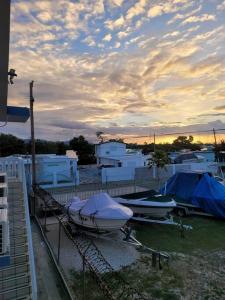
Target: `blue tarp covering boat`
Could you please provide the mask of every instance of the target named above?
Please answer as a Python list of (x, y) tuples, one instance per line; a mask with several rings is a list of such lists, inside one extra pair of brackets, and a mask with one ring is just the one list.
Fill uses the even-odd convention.
[(185, 202), (196, 206), (208, 213), (221, 218), (225, 218), (225, 186), (220, 183), (213, 178), (209, 173), (205, 172), (200, 173), (196, 172), (179, 172), (172, 176), (167, 182), (164, 187), (161, 188), (160, 193), (164, 194), (176, 196), (181, 199)]

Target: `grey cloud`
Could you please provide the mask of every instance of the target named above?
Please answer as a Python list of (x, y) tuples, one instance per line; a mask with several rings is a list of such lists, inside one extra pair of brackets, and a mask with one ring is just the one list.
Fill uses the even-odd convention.
[(214, 110), (225, 110), (225, 105), (220, 105), (222, 106), (218, 106), (214, 107)]
[[(106, 135), (111, 136), (129, 137), (138, 136), (149, 136), (149, 132), (155, 132), (156, 136), (158, 134), (177, 133), (207, 130), (218, 129), (225, 128), (225, 122), (218, 120), (204, 124), (200, 124), (196, 123), (191, 125), (186, 126), (182, 126), (170, 125), (169, 122), (165, 125), (155, 126), (142, 125), (135, 123), (131, 123), (127, 126), (119, 126), (116, 124), (111, 124), (110, 127), (106, 126), (100, 126), (93, 123), (76, 122), (64, 121), (59, 120), (55, 121), (53, 120), (49, 126), (46, 135), (46, 126), (40, 123), (36, 124), (35, 129), (36, 138), (41, 138), (51, 140), (66, 140), (70, 139), (74, 136), (83, 135), (90, 141), (94, 142), (96, 139), (96, 131), (103, 131)], [(29, 123), (25, 124), (16, 124), (10, 123), (7, 128), (2, 128), (1, 132), (5, 133), (12, 132), (18, 136), (24, 138), (30, 138), (30, 132)]]
[(201, 114), (197, 116), (225, 116), (225, 113), (204, 113), (206, 114)]
[(82, 122), (72, 121), (66, 121), (57, 120), (53, 121), (50, 121), (48, 124), (52, 126), (57, 127), (64, 129), (72, 129), (76, 130), (76, 129), (80, 130), (91, 129), (91, 126), (86, 123)]

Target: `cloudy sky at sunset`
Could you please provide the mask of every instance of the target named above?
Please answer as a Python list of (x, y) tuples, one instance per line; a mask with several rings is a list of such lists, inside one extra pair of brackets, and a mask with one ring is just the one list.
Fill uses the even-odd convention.
[[(10, 66), (16, 69), (18, 76), (14, 85), (9, 88), (9, 105), (28, 106), (28, 82), (34, 79), (36, 135), (39, 138), (58, 140), (67, 140), (74, 136), (82, 134), (90, 140), (94, 140), (96, 130), (101, 130), (110, 135), (122, 137), (163, 133), (225, 128), (225, 0), (82, 0), (78, 1), (72, 0), (36, 1), (12, 0), (11, 15), (11, 33)], [(9, 124), (3, 131), (25, 138), (29, 138), (29, 124)]]

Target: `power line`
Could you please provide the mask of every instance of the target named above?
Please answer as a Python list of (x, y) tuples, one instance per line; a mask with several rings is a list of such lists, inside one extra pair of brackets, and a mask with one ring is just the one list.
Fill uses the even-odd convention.
[[(177, 135), (184, 134), (201, 133), (207, 133), (212, 132), (213, 134), (213, 129), (209, 130), (206, 130), (192, 131), (177, 132), (169, 133), (164, 133), (154, 134), (157, 136), (166, 136)], [(150, 138), (150, 135), (142, 135), (137, 136), (129, 136), (124, 138)], [(220, 131), (225, 131), (225, 128), (218, 128), (220, 129), (215, 129), (215, 132)]]
[[(172, 133), (162, 134), (164, 133), (160, 134), (156, 134), (159, 136), (172, 135), (182, 134), (195, 133), (202, 133), (213, 132), (213, 129), (209, 130), (208, 130), (192, 131), (180, 132)], [(225, 128), (223, 129), (215, 129), (215, 131), (221, 131), (225, 130)]]

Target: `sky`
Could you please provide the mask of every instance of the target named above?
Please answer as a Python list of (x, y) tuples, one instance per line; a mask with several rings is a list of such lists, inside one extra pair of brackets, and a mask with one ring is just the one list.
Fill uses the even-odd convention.
[[(83, 135), (90, 141), (94, 141), (96, 131), (102, 131), (110, 137), (125, 137), (135, 141), (136, 136), (150, 136), (165, 133), (225, 128), (225, 0), (219, 0), (79, 0), (56, 0), (52, 1), (32, 0), (12, 0), (11, 15), (10, 68), (15, 68), (18, 75), (13, 86), (9, 87), (8, 105), (28, 106), (29, 102), (29, 81), (34, 80), (36, 138), (53, 140), (68, 140), (74, 136)], [(23, 138), (29, 138), (29, 124), (10, 124), (0, 131), (11, 133)]]

